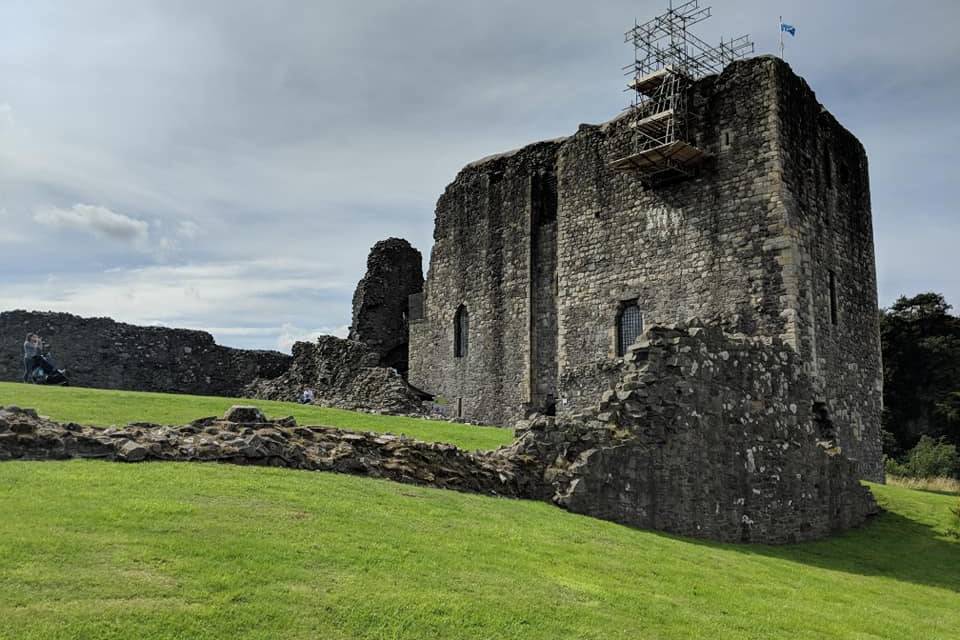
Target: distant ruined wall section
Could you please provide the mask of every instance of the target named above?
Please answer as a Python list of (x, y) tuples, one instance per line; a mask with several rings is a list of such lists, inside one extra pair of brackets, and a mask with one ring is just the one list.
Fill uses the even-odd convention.
[(315, 390), (315, 402), (321, 405), (353, 410), (361, 410), (392, 414), (415, 414), (424, 412), (421, 394), (412, 389), (394, 368), (379, 366), (379, 353), (361, 342), (329, 336), (322, 336), (313, 342), (298, 342), (293, 345), (293, 361), (288, 370), (274, 379), (255, 381), (244, 390), (244, 396), (283, 401), (297, 401), (306, 387)]
[(37, 332), (50, 344), (53, 356), (58, 365), (68, 368), (72, 383), (87, 387), (239, 397), (248, 383), (257, 378), (274, 378), (287, 370), (292, 360), (290, 356), (274, 351), (241, 350), (217, 345), (210, 334), (202, 331), (156, 327), (145, 327), (116, 322), (108, 318), (84, 318), (66, 313), (17, 311), (0, 312), (0, 380), (17, 381), (23, 379), (22, 344), (27, 333)]
[(397, 369), (401, 374), (406, 374), (408, 367), (408, 300), (410, 296), (423, 290), (422, 255), (404, 239), (390, 238), (375, 244), (368, 257), (366, 274), (358, 284), (353, 297), (352, 322), (348, 339), (364, 343), (378, 354), (380, 365)]

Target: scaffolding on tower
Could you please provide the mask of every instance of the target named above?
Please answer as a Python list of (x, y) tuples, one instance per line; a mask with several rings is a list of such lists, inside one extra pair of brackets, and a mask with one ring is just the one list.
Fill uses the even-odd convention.
[(624, 41), (634, 46), (634, 62), (623, 68), (630, 79), (628, 90), (632, 92), (628, 125), (633, 133), (629, 154), (613, 161), (610, 166), (617, 170), (635, 173), (647, 184), (656, 184), (690, 176), (709, 154), (691, 143), (688, 131), (688, 109), (689, 91), (693, 82), (705, 76), (720, 73), (727, 64), (754, 52), (754, 43), (746, 35), (711, 46), (691, 32), (689, 28), (711, 17), (711, 7), (699, 7), (699, 0), (691, 0), (676, 7), (671, 6), (666, 12), (626, 32)]

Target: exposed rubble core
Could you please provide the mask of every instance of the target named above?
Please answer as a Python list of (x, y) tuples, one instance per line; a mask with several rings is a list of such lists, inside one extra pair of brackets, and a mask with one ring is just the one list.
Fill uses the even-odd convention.
[(426, 443), (395, 435), (347, 431), (326, 427), (300, 427), (292, 417), (268, 422), (254, 407), (234, 407), (222, 418), (204, 418), (183, 426), (170, 427), (150, 424), (132, 424), (122, 429), (101, 429), (69, 423), (63, 424), (39, 417), (34, 410), (6, 407), (0, 409), (0, 459), (51, 460), (75, 458), (90, 458), (126, 462), (159, 461), (216, 462), (350, 473), (456, 490), (517, 497), (527, 492), (522, 483), (527, 474), (519, 474), (511, 461), (487, 455), (470, 454), (451, 445)]
[(404, 239), (390, 238), (376, 243), (368, 256), (366, 273), (358, 284), (353, 297), (352, 316), (349, 339), (362, 342), (379, 355), (379, 365), (396, 369), (405, 376), (408, 368), (408, 300), (410, 296), (421, 292), (423, 287), (422, 262), (421, 254)]
[(869, 491), (858, 482), (856, 462), (847, 458), (837, 443), (822, 406), (811, 403), (811, 382), (796, 351), (777, 340), (725, 336), (721, 330), (692, 320), (689, 326), (655, 327), (629, 349), (618, 385), (606, 393), (599, 407), (578, 416), (538, 417), (524, 425), (512, 450), (546, 463), (543, 478), (552, 488), (552, 500), (569, 510), (634, 526), (724, 541), (783, 543), (814, 539), (858, 525), (878, 509)]
[[(838, 443), (856, 460), (863, 478), (883, 480), (880, 423), (882, 389), (875, 266), (866, 154), (860, 142), (821, 106), (811, 88), (780, 59), (764, 56), (732, 63), (720, 74), (696, 81), (689, 92), (690, 142), (711, 155), (695, 177), (651, 189), (635, 176), (612, 170), (610, 162), (628, 153), (635, 134), (625, 117), (600, 125), (581, 125), (573, 135), (485, 158), (465, 167), (441, 195), (436, 208), (434, 243), (420, 307), (410, 313), (410, 383), (447, 400), (461, 418), (507, 425), (534, 412), (584, 410), (616, 381), (623, 358), (618, 337), (623, 310), (633, 305), (645, 326), (709, 317), (729, 331), (782, 340), (799, 354), (812, 383), (805, 404), (822, 403), (836, 423)], [(457, 352), (457, 317), (469, 314), (469, 352)]]
[(292, 348), (293, 360), (288, 370), (276, 378), (255, 381), (244, 389), (244, 396), (274, 400), (297, 401), (305, 388), (312, 388), (316, 391), (315, 403), (345, 409), (359, 409), (391, 414), (423, 413), (422, 394), (411, 388), (394, 368), (379, 366), (380, 358), (379, 353), (362, 343), (330, 336), (322, 336), (315, 342), (296, 342)]
[(72, 381), (79, 386), (113, 389), (182, 393), (236, 397), (241, 395), (244, 387), (256, 378), (272, 378), (284, 372), (293, 360), (288, 355), (273, 351), (240, 350), (217, 345), (209, 333), (194, 330), (138, 326), (116, 322), (108, 318), (86, 318), (64, 313), (18, 311), (0, 312), (0, 331), (4, 344), (0, 352), (0, 380), (19, 381), (23, 375), (21, 344), (27, 333), (37, 332), (50, 343), (56, 363), (69, 369)]

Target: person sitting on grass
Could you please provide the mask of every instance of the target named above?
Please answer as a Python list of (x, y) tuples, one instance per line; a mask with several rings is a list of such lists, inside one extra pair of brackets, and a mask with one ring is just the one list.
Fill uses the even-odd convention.
[(315, 392), (313, 388), (307, 387), (302, 392), (299, 401), (302, 404), (312, 404), (315, 399)]
[(27, 335), (23, 345), (23, 350), (24, 370), (23, 381), (28, 382), (31, 374), (37, 367), (41, 368), (46, 375), (50, 375), (56, 371), (52, 364), (42, 355), (43, 345), (39, 335), (35, 333), (31, 333)]

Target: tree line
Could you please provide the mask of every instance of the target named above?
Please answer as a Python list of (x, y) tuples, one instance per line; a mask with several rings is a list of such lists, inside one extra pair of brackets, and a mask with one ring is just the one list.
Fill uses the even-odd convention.
[(880, 323), (884, 376), (883, 446), (889, 473), (913, 477), (946, 476), (960, 478), (960, 456), (957, 451), (960, 440), (960, 318), (950, 313), (951, 307), (941, 293), (926, 292), (910, 297), (901, 296), (889, 309), (880, 309)]

